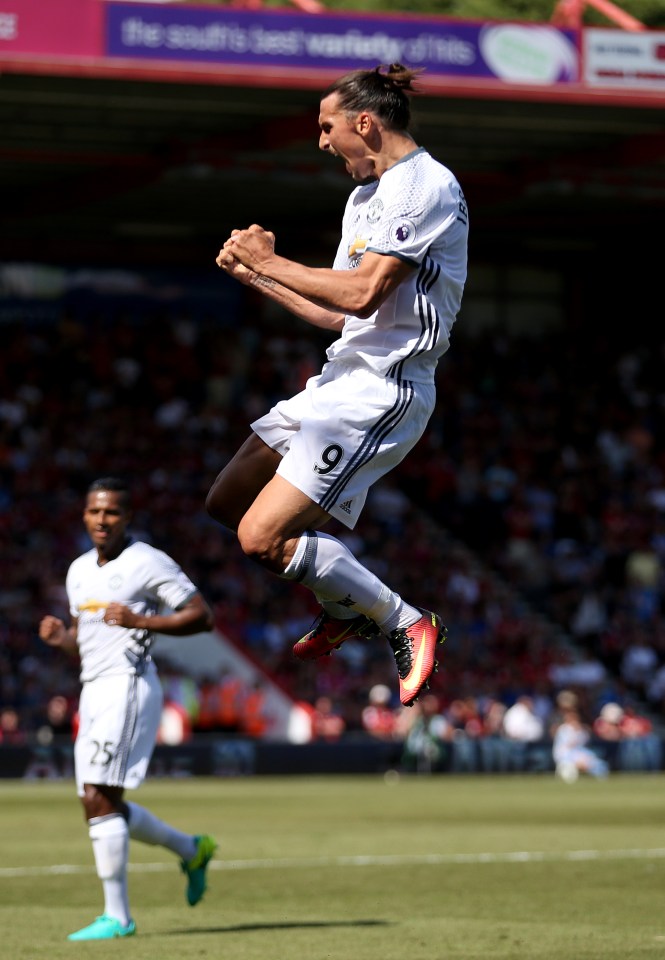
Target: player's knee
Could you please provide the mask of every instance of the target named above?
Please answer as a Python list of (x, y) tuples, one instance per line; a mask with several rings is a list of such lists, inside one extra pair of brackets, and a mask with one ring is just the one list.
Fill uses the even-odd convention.
[(282, 542), (269, 535), (257, 524), (250, 519), (244, 518), (238, 526), (238, 540), (242, 550), (249, 559), (277, 573), (283, 572), (284, 567), (283, 558), (283, 546)]
[(84, 794), (80, 797), (83, 808), (84, 816), (87, 821), (97, 818), (120, 812), (123, 804), (121, 788), (113, 788), (101, 789), (97, 786), (92, 784), (84, 784)]

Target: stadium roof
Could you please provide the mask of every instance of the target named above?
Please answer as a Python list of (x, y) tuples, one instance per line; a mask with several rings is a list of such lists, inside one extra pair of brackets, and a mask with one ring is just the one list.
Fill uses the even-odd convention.
[[(330, 250), (336, 241), (343, 204), (352, 184), (338, 162), (317, 150), (320, 79), (287, 84), (250, 77), (167, 76), (148, 79), (110, 73), (62, 75), (52, 72), (25, 72), (16, 64), (0, 73), (0, 180), (2, 199), (1, 259), (196, 264), (213, 255), (231, 228), (257, 222), (276, 231), (281, 248), (304, 256)], [(501, 94), (451, 84), (426, 90), (414, 103), (416, 139), (459, 175), (471, 208), (475, 257), (549, 253), (568, 257), (609, 244), (641, 244), (649, 227), (660, 232), (665, 201), (665, 113), (659, 100), (570, 95), (556, 99), (524, 93)]]

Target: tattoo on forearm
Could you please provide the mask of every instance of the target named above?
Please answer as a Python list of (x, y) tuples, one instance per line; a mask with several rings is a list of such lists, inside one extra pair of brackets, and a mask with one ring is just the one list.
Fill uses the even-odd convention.
[(261, 286), (269, 288), (274, 288), (276, 285), (275, 281), (270, 278), (258, 275), (257, 276), (255, 282), (255, 286)]

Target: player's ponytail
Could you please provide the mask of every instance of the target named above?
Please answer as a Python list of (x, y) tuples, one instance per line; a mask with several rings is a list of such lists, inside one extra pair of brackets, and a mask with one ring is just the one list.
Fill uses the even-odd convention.
[(407, 68), (398, 62), (388, 65), (381, 64), (371, 70), (355, 70), (336, 80), (323, 94), (323, 98), (336, 92), (342, 109), (349, 114), (356, 114), (366, 109), (376, 114), (388, 129), (407, 131), (411, 122), (410, 103), (407, 93), (415, 92), (414, 81), (423, 70)]
[(382, 77), (386, 85), (391, 87), (395, 87), (401, 90), (415, 91), (413, 84), (418, 75), (423, 72), (422, 68), (418, 69), (405, 68), (401, 63), (394, 63), (388, 66), (384, 65), (377, 66), (373, 72)]

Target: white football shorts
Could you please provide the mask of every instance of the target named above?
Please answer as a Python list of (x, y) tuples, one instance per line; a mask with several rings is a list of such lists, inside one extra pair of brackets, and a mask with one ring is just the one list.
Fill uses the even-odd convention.
[(308, 380), (303, 391), (291, 398), (277, 403), (268, 413), (251, 424), (251, 428), (269, 446), (283, 456), (276, 472), (349, 529), (355, 526), (371, 486), (400, 462), (422, 436), (434, 408), (435, 400), (435, 384), (391, 379), (378, 374), (369, 367), (336, 361), (327, 363), (320, 374)]
[(161, 684), (153, 664), (149, 664), (144, 676), (114, 675), (93, 680), (83, 684), (79, 704), (79, 727), (74, 750), (76, 779), (78, 795), (82, 796), (84, 783), (123, 787), (131, 790), (139, 787), (145, 778), (153, 751), (161, 718), (163, 699)]

